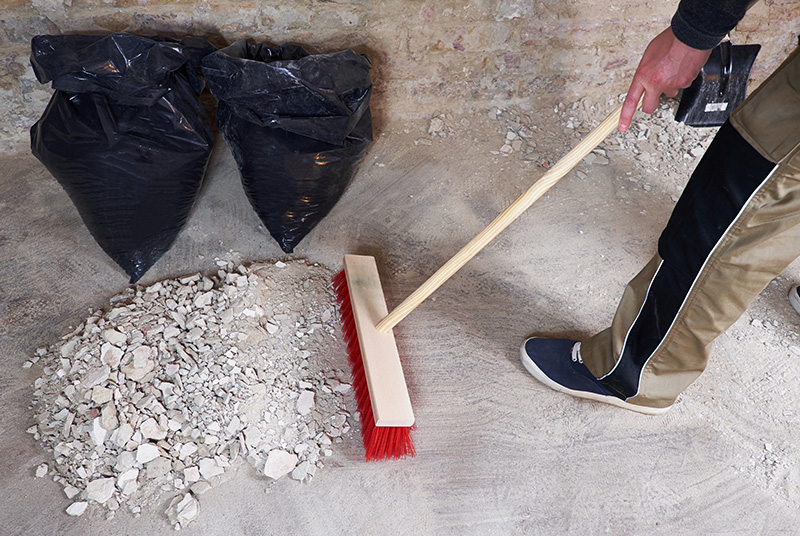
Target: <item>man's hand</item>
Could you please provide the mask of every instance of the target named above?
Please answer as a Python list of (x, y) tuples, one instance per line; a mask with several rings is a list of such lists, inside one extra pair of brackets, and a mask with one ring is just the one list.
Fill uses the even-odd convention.
[(675, 97), (680, 89), (688, 87), (697, 76), (710, 55), (711, 50), (700, 50), (689, 47), (676, 38), (671, 29), (668, 28), (650, 42), (641, 59), (627, 94), (620, 117), (619, 130), (624, 133), (629, 127), (633, 115), (642, 95), (644, 95), (642, 110), (649, 114), (655, 111), (662, 93), (669, 97)]

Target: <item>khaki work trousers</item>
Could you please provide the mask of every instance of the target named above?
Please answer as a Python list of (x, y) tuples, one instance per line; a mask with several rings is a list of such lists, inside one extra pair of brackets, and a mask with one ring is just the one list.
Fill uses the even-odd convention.
[(658, 243), (658, 253), (627, 286), (610, 328), (583, 342), (580, 351), (584, 364), (604, 385), (628, 402), (653, 407), (666, 407), (703, 372), (706, 366), (712, 342), (741, 316), (753, 299), (800, 254), (800, 56), (796, 50), (732, 115), (728, 123), (721, 127), (688, 183)]

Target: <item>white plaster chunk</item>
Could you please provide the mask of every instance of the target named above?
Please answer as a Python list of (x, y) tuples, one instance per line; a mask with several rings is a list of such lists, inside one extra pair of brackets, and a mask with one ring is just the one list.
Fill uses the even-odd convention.
[(220, 467), (213, 458), (202, 458), (198, 464), (200, 473), (204, 479), (209, 479), (213, 477), (224, 473), (224, 468)]
[(297, 411), (302, 415), (308, 415), (315, 406), (315, 392), (307, 390), (302, 390), (297, 400), (296, 407)]
[(72, 356), (75, 352), (75, 349), (77, 345), (77, 340), (71, 340), (63, 345), (60, 349), (60, 353), (61, 357), (67, 358)]
[(171, 471), (171, 463), (169, 459), (159, 456), (146, 464), (146, 478), (150, 480), (162, 477)]
[(199, 496), (203, 494), (212, 488), (211, 484), (207, 482), (203, 481), (198, 481), (193, 484), (190, 488), (191, 491), (194, 495)]
[(112, 497), (115, 490), (115, 478), (101, 478), (88, 482), (86, 489), (86, 498), (102, 504), (109, 500)]
[(135, 381), (141, 381), (150, 372), (155, 368), (155, 362), (142, 356), (146, 355), (150, 356), (149, 347), (146, 352), (139, 352), (138, 357), (135, 351), (132, 363), (121, 367), (120, 371), (128, 378)]
[(182, 527), (196, 519), (199, 514), (199, 503), (190, 492), (182, 496), (176, 496), (171, 502), (166, 511), (167, 516), (171, 524), (180, 523)]
[(243, 433), (245, 439), (245, 443), (250, 449), (255, 448), (259, 445), (263, 438), (263, 434), (259, 428), (255, 425), (251, 425), (246, 428)]
[(96, 417), (92, 422), (91, 427), (89, 431), (89, 435), (93, 443), (98, 447), (103, 445), (106, 439), (109, 431), (105, 429), (102, 424), (102, 417)]
[(116, 407), (113, 402), (109, 402), (102, 408), (101, 413), (101, 424), (106, 430), (111, 431), (115, 430), (119, 425)]
[(197, 309), (202, 308), (211, 304), (213, 297), (213, 292), (209, 291), (200, 294), (195, 297), (194, 305)]
[(287, 474), (294, 469), (299, 458), (294, 454), (281, 450), (276, 449), (269, 452), (265, 465), (264, 470), (265, 475), (276, 480)]
[(238, 416), (233, 416), (230, 421), (226, 428), (226, 431), (229, 435), (233, 435), (241, 429), (242, 424)]
[(304, 461), (299, 464), (291, 473), (291, 478), (298, 481), (302, 481), (307, 476), (309, 467), (310, 465), (308, 461)]
[(127, 342), (127, 336), (120, 332), (115, 329), (107, 329), (102, 332), (102, 338), (108, 342), (119, 347), (124, 346)]
[(192, 466), (184, 469), (184, 477), (187, 482), (195, 482), (199, 481), (201, 477), (199, 469), (197, 466)]
[(46, 476), (49, 471), (49, 467), (47, 463), (42, 463), (36, 468), (35, 475), (37, 478), (41, 478), (45, 476)]
[(168, 340), (179, 336), (181, 332), (180, 328), (176, 326), (168, 326), (163, 333), (163, 337)]
[(102, 405), (111, 400), (113, 396), (113, 390), (99, 385), (93, 386), (91, 398), (95, 404)]
[(119, 472), (124, 472), (131, 468), (137, 463), (136, 454), (128, 451), (124, 451), (117, 457), (114, 469)]
[(128, 422), (123, 422), (116, 431), (116, 434), (114, 438), (114, 443), (119, 447), (124, 447), (130, 440), (134, 432), (133, 428)]
[(64, 486), (63, 490), (67, 498), (71, 500), (72, 499), (79, 494), (81, 490), (69, 484), (68, 484)]
[(108, 342), (102, 345), (101, 350), (101, 361), (112, 369), (116, 369), (119, 365), (124, 353), (121, 349)]
[(82, 515), (86, 510), (88, 506), (88, 502), (82, 501), (78, 501), (80, 502), (75, 502), (71, 504), (67, 507), (66, 512), (68, 515), (77, 517)]
[(166, 438), (168, 431), (161, 427), (157, 421), (153, 418), (150, 418), (141, 424), (140, 429), (144, 438), (158, 440)]
[(143, 345), (138, 347), (132, 352), (133, 360), (133, 366), (136, 368), (144, 368), (148, 363), (152, 355), (152, 349), (148, 346)]
[(136, 453), (136, 461), (139, 463), (147, 463), (160, 456), (159, 448), (155, 445), (150, 443), (145, 443), (138, 446)]
[(116, 486), (121, 490), (125, 489), (126, 485), (132, 482), (136, 482), (138, 478), (139, 474), (139, 469), (135, 468), (131, 468), (119, 474), (116, 481)]
[(189, 442), (182, 445), (180, 449), (180, 453), (179, 457), (183, 460), (198, 451), (198, 447), (194, 442)]
[(103, 366), (90, 369), (82, 378), (82, 384), (87, 388), (91, 388), (102, 383), (108, 379), (110, 373), (110, 369), (108, 365), (103, 365)]

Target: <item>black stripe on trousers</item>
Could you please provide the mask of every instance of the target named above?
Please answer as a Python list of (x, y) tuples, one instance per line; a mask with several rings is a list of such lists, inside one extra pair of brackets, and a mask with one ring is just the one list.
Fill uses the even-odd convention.
[(658, 242), (659, 255), (663, 261), (654, 278), (639, 314), (630, 329), (620, 357), (614, 369), (600, 380), (605, 386), (625, 399), (638, 394), (642, 370), (667, 334), (693, 284), (716, 245), (755, 192), (774, 168), (775, 164), (763, 158), (727, 121), (720, 129), (692, 175), (671, 216)]

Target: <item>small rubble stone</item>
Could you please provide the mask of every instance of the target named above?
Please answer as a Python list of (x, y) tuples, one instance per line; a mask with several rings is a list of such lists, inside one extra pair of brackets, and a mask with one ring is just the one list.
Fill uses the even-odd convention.
[(125, 490), (131, 482), (136, 482), (138, 478), (139, 474), (139, 469), (135, 468), (130, 468), (119, 475), (116, 482), (116, 486), (121, 490)]
[(86, 510), (88, 506), (88, 502), (82, 501), (78, 501), (80, 502), (75, 502), (71, 504), (66, 508), (66, 513), (71, 516), (81, 516)]
[(72, 499), (80, 493), (79, 489), (71, 485), (67, 484), (64, 488), (64, 492), (68, 499)]
[(115, 490), (115, 486), (116, 482), (114, 478), (101, 478), (89, 482), (85, 490), (87, 499), (103, 504), (111, 498)]
[(208, 482), (202, 481), (198, 481), (191, 486), (190, 489), (193, 494), (197, 496), (200, 496), (212, 488), (212, 487)]
[(208, 458), (204, 458), (199, 461), (199, 471), (203, 478), (208, 480), (213, 477), (224, 473), (224, 468), (220, 467), (214, 459)]
[(114, 329), (109, 329), (102, 332), (103, 339), (112, 344), (119, 347), (124, 346), (127, 342), (127, 336), (120, 332)]
[(309, 461), (305, 461), (296, 466), (291, 473), (291, 478), (295, 480), (301, 481), (307, 477), (310, 465)]
[(117, 368), (124, 354), (122, 350), (116, 346), (107, 342), (101, 348), (101, 361), (108, 366), (113, 369)]
[(89, 431), (89, 436), (92, 441), (94, 445), (98, 447), (103, 445), (108, 434), (108, 430), (102, 426), (102, 417), (96, 417), (92, 422), (91, 427)]
[(170, 503), (166, 511), (166, 514), (169, 520), (173, 525), (179, 523), (183, 527), (198, 518), (200, 507), (199, 503), (190, 492), (182, 496), (176, 496)]
[(164, 457), (159, 456), (149, 462), (145, 465), (146, 471), (146, 479), (151, 480), (159, 478), (169, 473), (172, 467), (170, 460)]
[(184, 477), (187, 482), (195, 482), (199, 481), (201, 477), (199, 469), (197, 466), (195, 466), (184, 468)]
[(314, 400), (315, 392), (307, 390), (303, 390), (300, 394), (297, 401), (296, 408), (300, 415), (308, 415), (314, 407)]
[(100, 384), (108, 378), (110, 373), (110, 369), (108, 365), (103, 365), (103, 366), (90, 369), (83, 378), (83, 384), (85, 388), (91, 388)]
[(264, 474), (269, 477), (276, 480), (292, 471), (296, 466), (298, 459), (297, 455), (281, 450), (274, 450), (269, 453), (265, 465)]
[(164, 439), (167, 435), (167, 430), (161, 427), (155, 419), (151, 417), (141, 424), (140, 429), (144, 438), (158, 440)]
[(149, 462), (160, 456), (160, 453), (157, 446), (149, 443), (139, 445), (136, 451), (136, 462), (143, 464)]
[(112, 399), (113, 395), (113, 391), (111, 389), (97, 385), (93, 389), (91, 399), (93, 403), (100, 405), (104, 404)]
[(49, 471), (49, 467), (47, 463), (42, 463), (36, 468), (35, 475), (37, 478), (41, 478), (47, 475)]

